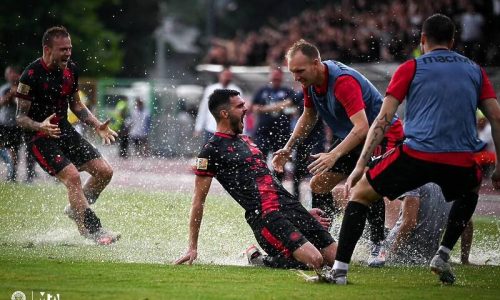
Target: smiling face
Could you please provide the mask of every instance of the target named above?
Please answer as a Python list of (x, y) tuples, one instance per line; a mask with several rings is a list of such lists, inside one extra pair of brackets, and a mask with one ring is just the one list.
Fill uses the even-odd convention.
[(294, 80), (300, 82), (303, 87), (308, 87), (313, 84), (321, 84), (320, 76), (321, 72), (321, 67), (320, 69), (321, 62), (317, 59), (312, 59), (303, 54), (301, 51), (297, 51), (294, 55), (289, 58), (288, 63), (288, 67), (293, 76)]
[(70, 37), (58, 36), (60, 37), (54, 37), (52, 41), (51, 45), (46, 45), (43, 47), (44, 53), (44, 60), (49, 68), (54, 69), (59, 69), (63, 70), (67, 67), (69, 60), (71, 56), (72, 46)]
[(234, 96), (230, 98), (230, 108), (228, 112), (229, 125), (234, 134), (242, 134), (244, 127), (244, 118), (248, 109), (245, 105), (245, 101), (239, 96)]

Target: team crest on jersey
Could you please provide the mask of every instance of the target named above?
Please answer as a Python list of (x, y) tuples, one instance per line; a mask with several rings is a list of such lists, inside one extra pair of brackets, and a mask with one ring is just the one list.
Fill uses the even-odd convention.
[(19, 83), (17, 91), (18, 93), (24, 95), (28, 95), (31, 88), (31, 87), (25, 84), (21, 83)]
[(207, 170), (208, 166), (208, 159), (204, 158), (197, 158), (196, 164), (196, 168), (199, 170)]

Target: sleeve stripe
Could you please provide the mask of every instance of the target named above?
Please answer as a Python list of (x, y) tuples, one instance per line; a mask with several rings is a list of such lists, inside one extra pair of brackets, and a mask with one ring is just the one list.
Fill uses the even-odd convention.
[(214, 173), (206, 171), (203, 171), (195, 170), (195, 175), (200, 176), (205, 176), (214, 177), (215, 175)]

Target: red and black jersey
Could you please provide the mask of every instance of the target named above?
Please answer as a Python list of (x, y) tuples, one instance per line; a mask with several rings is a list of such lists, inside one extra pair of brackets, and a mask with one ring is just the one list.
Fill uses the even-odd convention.
[(77, 68), (71, 60), (65, 70), (50, 70), (40, 57), (30, 64), (24, 71), (21, 76), (17, 92), (17, 97), (31, 101), (31, 106), (27, 116), (33, 120), (39, 122), (43, 121), (52, 114), (56, 112), (56, 118), (53, 119), (53, 123), (57, 123), (62, 131), (72, 126), (67, 120), (67, 114), (69, 102), (73, 100), (74, 93), (78, 91), (78, 75)]
[(280, 210), (284, 206), (301, 204), (283, 186), (272, 174), (266, 164), (266, 159), (262, 153), (250, 139), (250, 138), (244, 135), (239, 135), (233, 136), (217, 132), (202, 149), (197, 159), (196, 165), (195, 174), (199, 176), (211, 176), (216, 178), (224, 188), (246, 211), (246, 217), (249, 222), (251, 217), (263, 217), (271, 212)]

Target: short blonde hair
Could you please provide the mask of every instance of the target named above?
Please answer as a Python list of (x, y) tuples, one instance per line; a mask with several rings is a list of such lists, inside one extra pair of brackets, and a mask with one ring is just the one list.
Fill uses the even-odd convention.
[(286, 54), (286, 58), (288, 61), (299, 51), (307, 57), (311, 59), (317, 59), (321, 60), (320, 55), (318, 48), (314, 45), (308, 42), (303, 39), (299, 39), (301, 40), (296, 41), (288, 50)]

